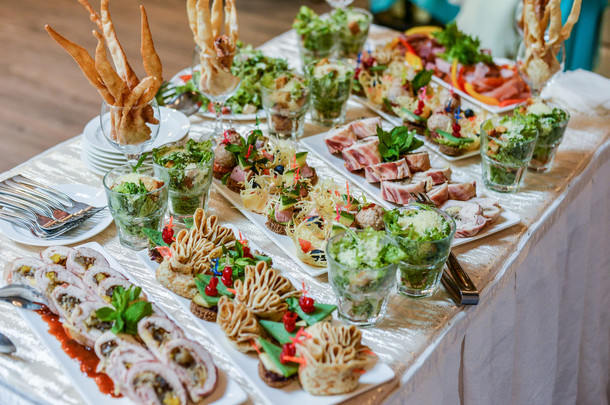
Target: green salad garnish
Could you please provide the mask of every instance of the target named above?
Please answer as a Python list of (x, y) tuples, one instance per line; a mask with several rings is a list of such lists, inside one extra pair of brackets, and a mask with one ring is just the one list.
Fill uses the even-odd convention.
[(402, 156), (422, 146), (423, 142), (415, 137), (415, 131), (411, 131), (406, 127), (402, 126), (393, 128), (390, 132), (384, 130), (378, 126), (377, 129), (377, 135), (379, 139), (378, 149), (384, 162), (390, 162), (398, 160)]
[(422, 209), (418, 209), (398, 210), (400, 209), (388, 210), (384, 215), (384, 220), (387, 230), (394, 235), (400, 236), (404, 238), (416, 241), (432, 241), (441, 240), (447, 237), (451, 234), (451, 223), (441, 216), (434, 208), (424, 205), (417, 204)]
[(329, 252), (337, 262), (354, 269), (361, 269), (363, 268), (376, 269), (396, 263), (402, 259), (403, 255), (402, 251), (395, 245), (386, 242), (386, 237), (384, 231), (376, 231), (371, 228), (365, 230), (357, 233), (347, 233), (336, 243), (332, 245)]
[(293, 28), (301, 38), (303, 47), (312, 51), (324, 51), (332, 48), (334, 44), (334, 38), (336, 31), (335, 22), (331, 19), (323, 19), (311, 9), (306, 6), (301, 6), (293, 24)]
[(441, 53), (439, 56), (446, 60), (451, 62), (456, 58), (462, 65), (474, 65), (479, 62), (488, 63), (492, 63), (492, 56), (486, 53), (480, 51), (480, 40), (476, 37), (471, 36), (460, 31), (454, 21), (446, 25), (445, 30), (437, 31), (432, 34), (440, 44), (445, 47), (445, 52)]
[(114, 308), (106, 307), (101, 308), (96, 311), (96, 315), (101, 321), (114, 323), (111, 330), (114, 334), (127, 333), (127, 334), (136, 335), (138, 322), (143, 318), (152, 314), (152, 306), (150, 302), (139, 299), (141, 292), (141, 287), (135, 287), (132, 285), (126, 290), (121, 286), (117, 286), (114, 290), (112, 296), (111, 303)]
[(163, 166), (168, 169), (181, 170), (185, 169), (189, 164), (196, 163), (202, 163), (207, 162), (214, 157), (211, 140), (201, 142), (197, 142), (190, 138), (184, 146), (165, 146), (153, 149), (153, 161), (157, 164)]

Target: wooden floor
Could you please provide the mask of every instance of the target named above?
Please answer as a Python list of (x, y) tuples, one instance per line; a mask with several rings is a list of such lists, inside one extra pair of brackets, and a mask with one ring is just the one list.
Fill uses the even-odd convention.
[[(45, 32), (44, 25), (48, 24), (60, 33), (93, 53), (96, 43), (90, 31), (95, 27), (89, 20), (87, 13), (76, 0), (54, 0), (49, 2), (37, 0), (0, 0), (0, 139), (1, 145), (0, 172), (5, 171), (58, 143), (79, 134), (87, 122), (99, 113), (101, 98), (88, 83), (74, 61)], [(132, 66), (140, 78), (143, 72), (139, 51), (140, 42), (139, 4), (143, 4), (147, 11), (156, 49), (163, 63), (165, 78), (190, 65), (194, 42), (188, 25), (184, 0), (111, 0), (110, 10), (120, 40)], [(301, 4), (308, 5), (320, 13), (331, 9), (324, 1), (302, 0), (237, 0), (237, 5), (241, 39), (256, 46), (289, 29)], [(91, 4), (99, 11), (99, 0), (90, 0)]]

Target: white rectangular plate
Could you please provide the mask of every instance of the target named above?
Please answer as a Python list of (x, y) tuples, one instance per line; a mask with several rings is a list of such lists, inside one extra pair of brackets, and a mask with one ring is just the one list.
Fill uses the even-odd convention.
[[(363, 97), (355, 96), (351, 96), (354, 100), (366, 107), (394, 125), (395, 126), (400, 126), (404, 125), (402, 119), (387, 113), (378, 105)], [(453, 161), (465, 159), (474, 156), (480, 155), (479, 149), (470, 151), (458, 156), (450, 156), (440, 152), (439, 146), (428, 141), (424, 135), (416, 134), (417, 138), (423, 141), (426, 147), (446, 160)]]
[(310, 265), (298, 259), (295, 245), (290, 237), (284, 235), (280, 235), (270, 230), (265, 224), (267, 221), (267, 217), (246, 209), (242, 202), (240, 195), (230, 190), (217, 179), (213, 179), (213, 183), (217, 190), (245, 216), (266, 234), (266, 236), (270, 239), (302, 268), (308, 274), (314, 277), (326, 273), (327, 267), (318, 267)]
[[(79, 364), (65, 353), (61, 347), (61, 343), (52, 335), (48, 333), (48, 325), (42, 320), (41, 316), (33, 311), (19, 309), (19, 313), (49, 351), (52, 356), (71, 380), (74, 387), (86, 403), (91, 405), (108, 404), (124, 405), (135, 404), (128, 397), (116, 398), (101, 393), (95, 381), (80, 371)], [(247, 400), (247, 395), (239, 385), (223, 371), (218, 368), (218, 381), (214, 393), (202, 401), (197, 405), (207, 404), (212, 405), (234, 405), (241, 404)], [(122, 267), (118, 261), (97, 242), (90, 242), (76, 247), (89, 247), (103, 254), (112, 268), (118, 271), (135, 283), (132, 277)], [(189, 337), (187, 331), (183, 329), (185, 335)]]
[[(301, 144), (338, 172), (340, 173), (351, 182), (363, 190), (383, 206), (390, 209), (400, 207), (400, 205), (386, 201), (382, 198), (379, 183), (369, 183), (362, 174), (353, 173), (347, 170), (344, 165), (345, 161), (340, 156), (329, 153), (328, 149), (324, 140), (326, 133), (322, 133), (317, 135), (301, 139)], [(454, 239), (453, 246), (461, 245), (484, 237), (510, 227), (520, 222), (520, 216), (502, 207), (500, 216), (493, 224), (485, 226), (478, 234), (472, 237)]]
[[(327, 405), (339, 403), (373, 388), (377, 385), (390, 381), (395, 375), (392, 369), (385, 363), (378, 360), (374, 368), (362, 375), (358, 388), (354, 391), (343, 395), (321, 396), (314, 396), (303, 390), (297, 382), (293, 382), (289, 386), (279, 389), (275, 389), (268, 386), (258, 377), (258, 367), (259, 361), (257, 356), (241, 353), (230, 344), (224, 333), (216, 323), (205, 321), (195, 316), (190, 310), (191, 301), (172, 293), (175, 298), (196, 323), (208, 334), (227, 355), (234, 364), (259, 392), (268, 404), (306, 404)], [(159, 264), (149, 259), (147, 250), (138, 251), (138, 256), (153, 273)], [(255, 250), (262, 250), (250, 242), (251, 248)], [(295, 280), (284, 274), (296, 286)]]

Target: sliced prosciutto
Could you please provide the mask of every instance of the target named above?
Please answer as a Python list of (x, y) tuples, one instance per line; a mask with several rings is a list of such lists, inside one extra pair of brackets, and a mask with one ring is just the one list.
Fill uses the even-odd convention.
[(428, 152), (420, 152), (418, 153), (408, 154), (404, 156), (407, 162), (409, 168), (412, 173), (417, 172), (421, 172), (429, 170), (431, 167)]
[(472, 198), (469, 202), (477, 203), (482, 209), (482, 215), (488, 219), (488, 222), (493, 222), (499, 217), (501, 208), (497, 200), (487, 197)]
[(380, 163), (365, 167), (365, 177), (367, 181), (373, 183), (385, 180), (398, 180), (411, 177), (409, 168), (405, 159), (404, 158), (393, 162)]
[(444, 184), (437, 186), (433, 187), (427, 194), (430, 199), (434, 202), (437, 207), (440, 206), (449, 199), (448, 184), (444, 182)]
[(351, 123), (347, 125), (343, 126), (330, 130), (325, 137), (325, 142), (330, 153), (332, 154), (340, 152), (344, 149), (350, 146), (356, 142), (358, 138), (356, 136), (350, 128)]
[(377, 137), (373, 139), (360, 141), (347, 148), (342, 151), (342, 155), (345, 162), (346, 168), (350, 171), (354, 171), (362, 169), (364, 167), (381, 163), (381, 156), (378, 149), (379, 141)]
[(452, 217), (456, 223), (456, 229), (455, 238), (461, 238), (470, 237), (475, 235), (484, 227), (487, 222), (487, 218), (484, 217), (482, 208), (476, 203), (453, 200), (447, 200), (440, 208)]
[(377, 134), (377, 126), (381, 127), (381, 117), (373, 117), (371, 118), (361, 119), (353, 122), (349, 124), (349, 128), (358, 139), (363, 139)]
[(382, 198), (387, 201), (403, 205), (405, 205), (416, 199), (409, 193), (425, 192), (425, 181), (421, 181), (413, 183), (386, 181), (381, 181), (381, 188)]
[(449, 198), (453, 200), (457, 200), (464, 201), (470, 200), (472, 198), (476, 197), (476, 182), (474, 181), (470, 183), (459, 183), (449, 184)]
[(450, 167), (446, 166), (445, 168), (439, 169), (431, 169), (424, 172), (424, 174), (432, 179), (432, 184), (437, 185), (442, 184), (450, 181), (452, 172)]

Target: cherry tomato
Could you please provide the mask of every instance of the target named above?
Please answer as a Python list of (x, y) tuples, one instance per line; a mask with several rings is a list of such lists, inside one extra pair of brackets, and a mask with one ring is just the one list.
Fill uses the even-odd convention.
[(302, 310), (306, 313), (310, 313), (314, 311), (315, 310), (314, 303), (314, 299), (310, 297), (302, 296), (299, 299), (299, 304)]
[(282, 350), (279, 356), (280, 361), (282, 364), (286, 364), (291, 361), (284, 359), (284, 356), (294, 357), (296, 353), (296, 349), (294, 344), (292, 343), (285, 343), (282, 348)]
[(163, 241), (169, 245), (173, 242), (174, 230), (172, 229), (174, 228), (164, 227), (162, 231), (162, 237)]
[(282, 320), (284, 324), (286, 331), (290, 333), (293, 332), (296, 327), (296, 320), (298, 316), (297, 314), (293, 312), (287, 311), (283, 316)]

